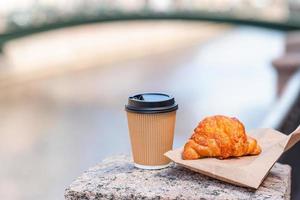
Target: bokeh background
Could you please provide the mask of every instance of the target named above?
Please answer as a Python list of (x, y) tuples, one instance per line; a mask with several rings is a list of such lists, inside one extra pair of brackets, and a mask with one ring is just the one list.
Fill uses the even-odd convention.
[[(180, 147), (191, 134), (194, 127), (204, 116), (218, 114), (234, 116), (244, 122), (247, 130), (263, 127), (271, 127), (288, 134), (300, 124), (300, 32), (300, 2), (295, 0), (128, 0), (12, 0), (0, 2), (0, 198), (9, 200), (64, 199), (64, 189), (85, 170), (108, 156), (116, 154), (130, 154), (130, 145), (128, 135), (126, 116), (124, 109), (128, 96), (141, 92), (164, 92), (174, 95), (179, 105), (176, 126), (174, 147)], [(292, 182), (292, 196), (295, 200), (300, 198), (299, 145), (284, 156), (280, 161), (292, 165), (293, 169)]]

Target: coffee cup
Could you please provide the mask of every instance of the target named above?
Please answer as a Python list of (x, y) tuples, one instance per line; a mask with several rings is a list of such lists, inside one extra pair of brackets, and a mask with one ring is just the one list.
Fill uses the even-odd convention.
[(128, 103), (125, 107), (127, 114), (129, 132), (134, 163), (136, 167), (144, 169), (160, 169), (168, 166), (170, 160), (164, 156), (164, 153), (172, 149), (173, 144), (176, 113), (178, 106), (173, 96), (161, 93), (143, 93), (141, 94), (134, 95), (128, 98)]

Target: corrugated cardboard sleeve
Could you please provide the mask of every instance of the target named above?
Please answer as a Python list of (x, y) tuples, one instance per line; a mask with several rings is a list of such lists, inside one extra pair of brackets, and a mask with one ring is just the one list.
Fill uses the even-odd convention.
[(172, 149), (173, 144), (174, 132), (176, 116), (176, 111), (171, 112), (152, 114), (143, 114), (139, 113), (127, 112), (129, 132), (131, 141), (131, 144), (134, 162), (141, 165), (148, 165), (152, 166), (161, 165), (166, 165), (171, 161), (163, 154)]

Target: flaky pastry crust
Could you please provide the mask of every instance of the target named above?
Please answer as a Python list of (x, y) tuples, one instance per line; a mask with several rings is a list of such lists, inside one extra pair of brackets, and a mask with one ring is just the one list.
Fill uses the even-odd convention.
[(194, 132), (191, 137), (186, 143), (182, 154), (182, 158), (186, 160), (190, 160), (202, 158), (207, 157), (216, 157), (222, 159), (232, 157), (236, 157), (248, 155), (256, 155), (261, 153), (261, 149), (256, 140), (251, 137), (246, 135), (245, 128), (243, 124), (237, 119), (219, 115), (204, 118), (194, 130)]

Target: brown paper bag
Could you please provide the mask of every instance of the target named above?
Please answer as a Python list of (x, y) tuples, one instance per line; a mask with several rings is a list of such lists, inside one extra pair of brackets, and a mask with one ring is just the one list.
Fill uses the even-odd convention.
[(261, 154), (254, 156), (246, 156), (221, 160), (214, 158), (206, 158), (195, 160), (184, 160), (181, 158), (182, 148), (170, 151), (164, 154), (176, 163), (192, 170), (223, 181), (238, 185), (257, 189), (264, 179), (272, 167), (282, 154), (290, 148), (300, 140), (300, 129), (298, 126), (298, 129), (288, 136), (272, 129), (259, 129), (247, 133), (257, 139), (259, 144), (262, 148)]

